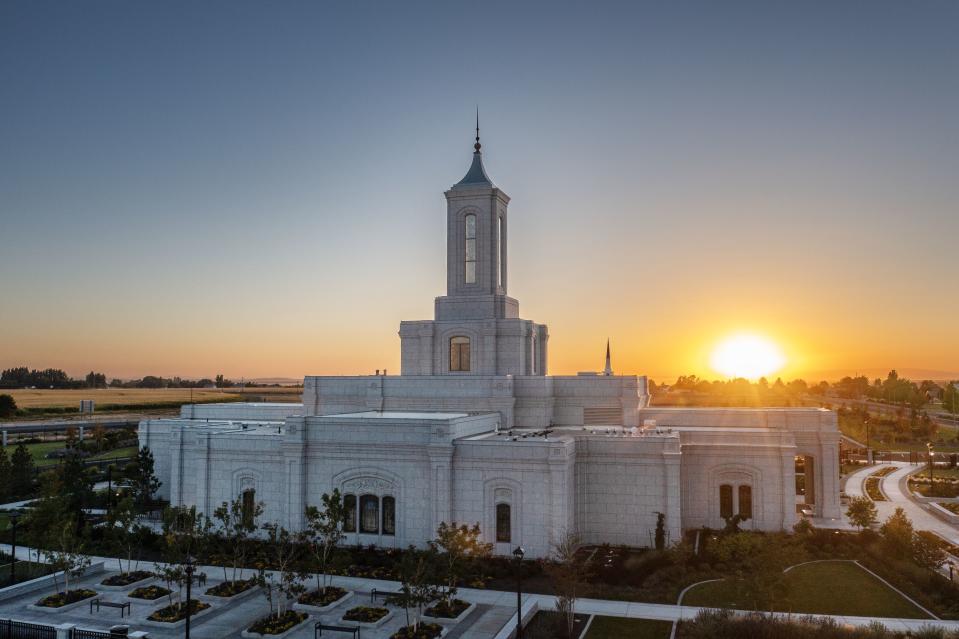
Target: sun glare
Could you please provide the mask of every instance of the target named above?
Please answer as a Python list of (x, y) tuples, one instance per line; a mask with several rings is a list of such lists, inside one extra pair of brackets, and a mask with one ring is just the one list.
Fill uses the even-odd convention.
[(755, 335), (737, 335), (728, 338), (718, 344), (713, 351), (710, 360), (710, 364), (714, 370), (728, 377), (740, 377), (750, 379), (754, 379), (774, 373), (785, 365), (785, 358), (780, 348), (771, 340)]

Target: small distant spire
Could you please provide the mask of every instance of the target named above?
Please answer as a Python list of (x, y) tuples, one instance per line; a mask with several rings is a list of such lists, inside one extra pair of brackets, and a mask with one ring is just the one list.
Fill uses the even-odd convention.
[(611, 364), (610, 347), (610, 342), (607, 338), (606, 357), (604, 373), (605, 376), (611, 376), (612, 374)]
[(478, 106), (476, 108), (476, 134), (474, 148), (476, 153), (480, 153), (481, 146), (480, 141), (479, 127)]

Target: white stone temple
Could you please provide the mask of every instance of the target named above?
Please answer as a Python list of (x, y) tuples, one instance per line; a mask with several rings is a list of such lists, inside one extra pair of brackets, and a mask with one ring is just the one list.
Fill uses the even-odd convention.
[(734, 513), (746, 517), (743, 529), (789, 530), (801, 509), (822, 518), (839, 518), (839, 434), (835, 413), (815, 408), (733, 409), (649, 408), (646, 377), (612, 373), (608, 344), (604, 372), (549, 377), (547, 325), (521, 318), (518, 301), (508, 296), (508, 196), (492, 183), (484, 169), (478, 128), (475, 149), (467, 175), (447, 191), (447, 292), (436, 299), (434, 319), (400, 323), (402, 374), (305, 378), (302, 404), (231, 403), (183, 406), (180, 417), (141, 421), (139, 442), (154, 452), (161, 495), (175, 505), (194, 505), (207, 514), (222, 502), (242, 496), (244, 503), (265, 502), (264, 518), (295, 530), (303, 526), (303, 509), (337, 487), (343, 493), (350, 513), (344, 525), (348, 543), (401, 547), (431, 540), (440, 522), (479, 523), (486, 539), (503, 555), (522, 544), (529, 556), (547, 556), (553, 540), (571, 530), (585, 542), (651, 546), (658, 513), (664, 514), (668, 538), (675, 543), (685, 529), (720, 528)]

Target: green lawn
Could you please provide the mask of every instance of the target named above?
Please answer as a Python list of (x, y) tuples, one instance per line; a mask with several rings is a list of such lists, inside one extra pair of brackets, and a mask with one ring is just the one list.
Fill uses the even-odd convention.
[[(927, 619), (927, 615), (890, 588), (857, 565), (850, 562), (835, 561), (806, 564), (790, 570), (787, 574), (790, 591), (788, 604), (777, 606), (777, 611), (822, 614)], [(683, 605), (733, 608), (749, 608), (742, 603), (734, 601), (735, 594), (725, 581), (702, 584), (687, 592)]]
[[(66, 447), (65, 441), (54, 441), (25, 445), (33, 458), (34, 462), (38, 467), (54, 465), (59, 461), (56, 459), (46, 459), (46, 454)], [(128, 447), (126, 448), (116, 449), (97, 454), (86, 459), (93, 460), (132, 457), (136, 455), (137, 447)], [(12, 447), (8, 447), (8, 455), (12, 455)]]
[(648, 620), (600, 616), (595, 616), (584, 639), (669, 639), (672, 623), (667, 621)]

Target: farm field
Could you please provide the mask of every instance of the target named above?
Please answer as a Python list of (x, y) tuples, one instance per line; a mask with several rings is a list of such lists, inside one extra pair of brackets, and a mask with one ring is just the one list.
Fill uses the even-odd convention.
[[(786, 574), (790, 589), (788, 604), (777, 605), (775, 611), (820, 614), (928, 619), (928, 615), (856, 564), (844, 561), (825, 561), (797, 566)], [(737, 601), (736, 593), (724, 580), (699, 585), (689, 591), (683, 601), (683, 605), (742, 609), (750, 608), (745, 602)]]
[[(18, 408), (24, 409), (35, 408), (78, 408), (81, 399), (93, 399), (97, 407), (114, 404), (119, 405), (155, 404), (162, 403), (189, 403), (191, 395), (190, 389), (135, 389), (110, 388), (106, 389), (15, 389), (1, 391), (13, 396)], [(194, 402), (235, 401), (241, 397), (238, 391), (219, 389), (193, 389), (193, 398)]]

